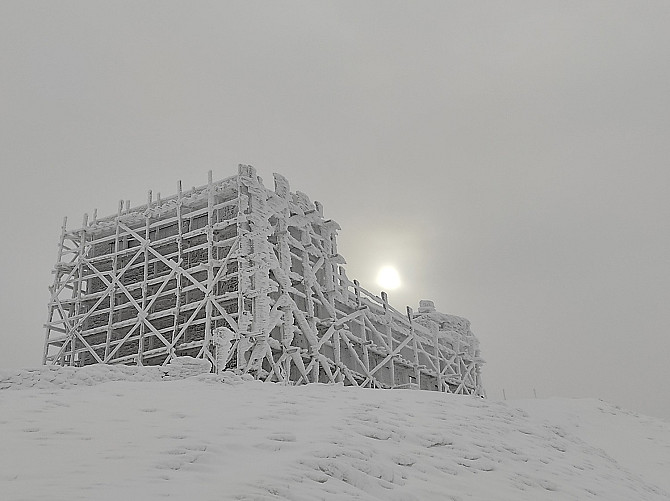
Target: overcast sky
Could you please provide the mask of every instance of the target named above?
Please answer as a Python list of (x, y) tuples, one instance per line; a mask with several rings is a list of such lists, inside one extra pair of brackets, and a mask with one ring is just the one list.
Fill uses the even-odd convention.
[(274, 171), (288, 177), (292, 187), (323, 203), (326, 215), (341, 224), (340, 251), (348, 261), (347, 274), (377, 293), (376, 269), (387, 263), (398, 267), (404, 286), (389, 297), (398, 309), (432, 298), (440, 310), (469, 318), (483, 348), (485, 386), (490, 398), (542, 396), (598, 397), (644, 413), (670, 418), (670, 201), (670, 2), (390, 2), (170, 2), (0, 1), (0, 154), (3, 224), (0, 270), (1, 368), (37, 365), (41, 360), (48, 295), (63, 215), (78, 225), (84, 212), (115, 213), (119, 198), (144, 203), (147, 190), (172, 195), (180, 178), (186, 187), (205, 184), (210, 168), (216, 180), (235, 174), (239, 163), (253, 164), (270, 188)]

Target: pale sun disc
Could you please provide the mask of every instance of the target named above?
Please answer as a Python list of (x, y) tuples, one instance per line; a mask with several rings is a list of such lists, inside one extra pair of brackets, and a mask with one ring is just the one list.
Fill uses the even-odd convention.
[(390, 266), (384, 266), (378, 272), (376, 280), (378, 285), (384, 289), (391, 290), (399, 288), (401, 284), (400, 277), (398, 271), (394, 267)]

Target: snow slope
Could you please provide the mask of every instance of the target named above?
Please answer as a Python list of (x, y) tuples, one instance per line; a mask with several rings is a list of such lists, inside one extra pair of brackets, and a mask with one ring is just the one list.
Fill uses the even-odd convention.
[(92, 366), (80, 369), (44, 367), (32, 370), (0, 371), (0, 500), (156, 500), (160, 499), (235, 500), (572, 500), (670, 500), (670, 423), (625, 411), (596, 400), (534, 400), (502, 403), (425, 391), (364, 389), (330, 385), (286, 386), (250, 381), (230, 373), (189, 377), (174, 372), (167, 379), (158, 368)]

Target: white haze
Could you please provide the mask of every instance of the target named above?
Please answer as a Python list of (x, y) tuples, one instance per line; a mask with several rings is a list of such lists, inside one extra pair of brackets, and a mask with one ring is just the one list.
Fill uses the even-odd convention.
[(325, 213), (341, 224), (340, 251), (348, 261), (348, 274), (373, 291), (379, 265), (397, 266), (404, 285), (389, 297), (400, 310), (422, 298), (434, 300), (438, 309), (470, 318), (487, 363), (482, 374), (490, 398), (544, 396), (598, 397), (656, 416), (670, 417), (670, 396), (664, 386), (670, 379), (670, 223), (668, 201), (670, 142), (670, 4), (663, 2), (255, 2), (91, 2), (7, 1), (0, 3), (0, 162), (3, 176), (0, 312), (3, 328), (0, 367), (18, 367), (40, 363), (48, 292), (62, 217), (78, 225), (84, 212), (114, 213), (120, 198), (143, 204), (148, 189), (171, 195), (179, 178), (188, 186), (205, 184), (209, 168), (218, 179), (234, 174), (238, 163), (253, 164), (269, 185), (273, 170), (286, 176), (295, 188), (324, 203)]

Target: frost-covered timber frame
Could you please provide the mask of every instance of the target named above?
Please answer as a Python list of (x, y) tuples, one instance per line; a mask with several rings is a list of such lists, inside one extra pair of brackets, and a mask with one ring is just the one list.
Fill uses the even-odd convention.
[(214, 183), (210, 171), (207, 185), (184, 192), (179, 181), (177, 194), (164, 200), (149, 193), (146, 205), (134, 208), (121, 200), (115, 217), (84, 219), (82, 227), (71, 231), (63, 224), (48, 311), (43, 364), (79, 365), (113, 363), (163, 366), (179, 355), (208, 359), (217, 372), (232, 368), (263, 380), (298, 384), (312, 382), (342, 382), (347, 385), (379, 388), (410, 387), (464, 394), (483, 395), (478, 345), (465, 319), (439, 314), (414, 313), (408, 306), (406, 316), (390, 306), (386, 293), (376, 296), (345, 276), (344, 259), (337, 253), (337, 222), (324, 219), (322, 206), (302, 193), (291, 193), (287, 180), (275, 173), (275, 191), (266, 189), (252, 166), (241, 165), (237, 175)]

